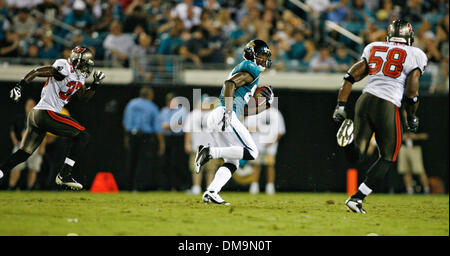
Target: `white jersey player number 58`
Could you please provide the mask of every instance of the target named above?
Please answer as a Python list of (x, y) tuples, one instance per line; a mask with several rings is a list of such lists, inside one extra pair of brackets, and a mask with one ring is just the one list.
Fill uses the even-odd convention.
[[(389, 47), (381, 46), (374, 46), (371, 50), (369, 60), (368, 59), (369, 74), (373, 75), (377, 73), (382, 69), (384, 75), (392, 78), (396, 78), (400, 76), (403, 69), (403, 64), (405, 61), (407, 56), (407, 52), (400, 48), (393, 48), (388, 51)], [(375, 55), (379, 52), (387, 52), (386, 61), (384, 61), (382, 57)]]

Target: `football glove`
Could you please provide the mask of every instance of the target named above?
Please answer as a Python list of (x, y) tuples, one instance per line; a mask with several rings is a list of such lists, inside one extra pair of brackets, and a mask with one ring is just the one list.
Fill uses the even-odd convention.
[(232, 110), (225, 110), (224, 115), (222, 119), (223, 124), (222, 127), (222, 131), (225, 131), (228, 126), (230, 125), (232, 117)]
[(96, 70), (93, 75), (93, 79), (94, 79), (93, 83), (90, 85), (88, 89), (96, 90), (98, 85), (99, 85), (101, 81), (105, 78), (105, 74), (102, 71)]
[(411, 115), (407, 117), (407, 121), (408, 131), (413, 133), (417, 132), (419, 124), (419, 120), (417, 116), (413, 115)]
[(261, 94), (266, 98), (266, 102), (271, 105), (273, 102), (274, 98), (274, 94), (272, 89), (271, 86), (267, 86), (263, 88), (266, 88), (266, 90), (262, 90)]
[(346, 111), (345, 110), (345, 104), (343, 103), (338, 103), (338, 104), (335, 109), (332, 117), (335, 122), (339, 124), (340, 124), (346, 119), (347, 115)]
[(11, 88), (10, 94), (10, 98), (17, 102), (20, 100), (21, 96), (22, 85), (25, 83), (23, 79), (21, 82), (16, 85), (12, 90)]
[(105, 74), (101, 71), (97, 71), (99, 70), (95, 71), (93, 75), (94, 81), (94, 83), (98, 84), (105, 78)]

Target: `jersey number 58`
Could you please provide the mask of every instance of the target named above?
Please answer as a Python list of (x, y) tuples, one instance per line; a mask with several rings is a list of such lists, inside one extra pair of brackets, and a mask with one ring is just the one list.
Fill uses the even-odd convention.
[[(388, 51), (389, 47), (379, 46), (374, 46), (371, 50), (370, 56), (368, 62), (369, 72), (370, 76), (379, 72), (381, 67), (384, 75), (389, 77), (396, 78), (400, 76), (403, 69), (403, 63), (405, 62), (407, 54), (405, 50), (398, 48), (393, 48)], [(376, 56), (376, 52), (387, 52), (386, 61), (383, 60), (380, 56)]]

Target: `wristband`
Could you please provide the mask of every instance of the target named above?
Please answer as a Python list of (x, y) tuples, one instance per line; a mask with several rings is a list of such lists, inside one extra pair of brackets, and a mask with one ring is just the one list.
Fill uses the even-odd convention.
[(230, 79), (228, 80), (227, 80), (223, 83), (229, 82), (233, 83), (235, 86), (236, 88), (236, 82)]
[(417, 96), (416, 96), (412, 98), (406, 97), (405, 96), (405, 100), (404, 98), (406, 104), (413, 105), (417, 103), (418, 103), (419, 100)]
[(345, 74), (343, 79), (351, 83), (352, 85), (355, 81), (355, 80), (353, 76), (349, 73), (347, 73)]

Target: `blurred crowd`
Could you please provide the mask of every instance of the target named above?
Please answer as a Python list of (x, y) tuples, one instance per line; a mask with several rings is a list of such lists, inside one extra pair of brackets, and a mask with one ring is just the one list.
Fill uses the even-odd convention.
[[(358, 58), (365, 44), (378, 40), (384, 41), (387, 24), (394, 19), (403, 18), (412, 23), (416, 34), (414, 45), (424, 50), (429, 60), (427, 76), (431, 85), (428, 89), (432, 92), (443, 91), (448, 93), (448, 33), (449, 29), (448, 0), (301, 0), (305, 8), (300, 8), (288, 0), (176, 0), (168, 1), (146, 0), (0, 0), (0, 57), (21, 57), (24, 64), (34, 58), (46, 59), (67, 58), (73, 45), (89, 45), (95, 48), (97, 60), (103, 60), (125, 67), (135, 66), (142, 74), (143, 81), (151, 81), (151, 70), (145, 69), (150, 63), (143, 61), (133, 62), (134, 57), (162, 55), (180, 56), (187, 67), (209, 67), (213, 64), (234, 65), (242, 59), (242, 47), (251, 39), (258, 38), (268, 42), (271, 48), (274, 69), (283, 71), (344, 72)], [(326, 28), (328, 21), (334, 22), (363, 39), (363, 44), (359, 44), (338, 32)]]

